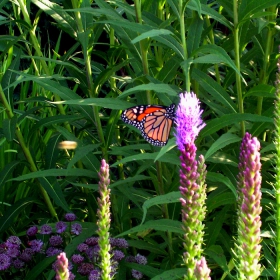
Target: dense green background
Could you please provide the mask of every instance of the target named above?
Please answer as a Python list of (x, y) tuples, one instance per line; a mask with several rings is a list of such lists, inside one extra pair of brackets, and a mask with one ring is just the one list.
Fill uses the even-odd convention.
[[(75, 0), (50, 2), (41, 0), (24, 1), (20, 0), (8, 1), (2, 0), (0, 4), (0, 102), (0, 202), (0, 236), (3, 241), (11, 234), (23, 235), (29, 225), (56, 222), (65, 212), (74, 211), (87, 229), (87, 222), (96, 222), (98, 171), (102, 157), (110, 164), (112, 215), (111, 235), (127, 237), (133, 250), (147, 256), (148, 264), (143, 271), (148, 279), (177, 279), (182, 273), (182, 236), (179, 197), (179, 156), (172, 130), (167, 146), (160, 149), (145, 142), (137, 129), (123, 123), (120, 119), (121, 110), (139, 104), (163, 104), (178, 103), (178, 93), (185, 91), (194, 91), (201, 101), (205, 126), (197, 140), (198, 153), (205, 156), (207, 167), (207, 212), (204, 248), (212, 279), (231, 278), (227, 275), (232, 268), (232, 250), (236, 233), (236, 182), (240, 142), (246, 130), (261, 141), (263, 206), (262, 223), (263, 240), (262, 277), (266, 279), (275, 274), (275, 255), (273, 234), (275, 230), (273, 181), (274, 169), (272, 160), (275, 149), (273, 142), (273, 121), (275, 78), (279, 41), (278, 1), (243, 0), (193, 1), (172, 0), (152, 1), (81, 1), (80, 7)], [(77, 141), (77, 150), (58, 150), (58, 143), (64, 140)]]

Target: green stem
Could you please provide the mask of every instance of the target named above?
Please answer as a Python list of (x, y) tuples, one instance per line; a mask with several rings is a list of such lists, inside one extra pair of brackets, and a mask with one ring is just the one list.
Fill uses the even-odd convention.
[[(240, 72), (240, 54), (239, 43), (240, 45), (239, 38), (239, 32), (238, 13), (238, 0), (234, 0), (233, 2), (234, 18), (234, 30), (233, 32), (234, 36), (234, 40), (235, 60), (235, 64), (239, 72), (238, 74), (236, 71), (236, 85), (237, 91), (238, 103), (239, 113), (243, 114), (244, 113), (243, 100), (242, 90)], [(243, 121), (242, 120), (240, 124), (241, 128), (241, 136), (242, 138), (245, 134), (245, 122)]]
[[(16, 129), (15, 133), (19, 143), (21, 147), (26, 159), (30, 165), (30, 169), (33, 173), (34, 172), (38, 171), (36, 165), (30, 152), (30, 151), (26, 145), (25, 141), (18, 125), (16, 125)], [(14, 116), (12, 109), (9, 104), (6, 98), (1, 85), (0, 83), (0, 100), (2, 103), (6, 113), (9, 119), (12, 119)], [(40, 183), (40, 190), (46, 203), (49, 210), (49, 211), (53, 217), (57, 217), (56, 211), (55, 210), (46, 191), (44, 189)]]
[[(178, 5), (180, 20), (180, 28), (181, 40), (183, 51), (184, 60), (185, 62), (188, 58), (187, 46), (186, 41), (185, 21), (184, 18), (185, 20), (184, 14), (186, 6), (186, 3), (183, 3), (183, 0), (179, 0)], [(187, 92), (190, 92), (190, 77), (189, 66), (188, 66), (184, 69), (185, 77), (185, 87)]]
[[(157, 193), (160, 195), (164, 195), (165, 193), (163, 185), (162, 174), (162, 167), (160, 162), (158, 161), (157, 160), (156, 165), (157, 172), (158, 186)], [(174, 257), (172, 245), (172, 233), (168, 231), (167, 233), (168, 249), (170, 265), (173, 266), (174, 261)], [(169, 219), (169, 217), (168, 208), (166, 204), (163, 204), (162, 209), (163, 215), (165, 219)]]
[[(276, 150), (275, 163), (275, 169), (276, 173), (275, 178), (275, 185), (276, 207), (276, 237), (275, 235), (276, 243), (276, 280), (280, 280), (280, 72), (278, 67), (278, 72), (276, 75), (276, 94), (274, 119), (275, 125), (275, 137), (274, 141)], [(278, 59), (278, 63), (280, 63), (280, 59)]]
[[(91, 60), (91, 54), (93, 47), (93, 45), (87, 45), (85, 48), (82, 43), (81, 46), (84, 47), (83, 50), (85, 65), (87, 82), (89, 91), (89, 94), (91, 98), (98, 97), (98, 92), (94, 90), (94, 86), (92, 81)], [(95, 122), (96, 127), (99, 140), (99, 141), (104, 144), (101, 146), (102, 151), (102, 155), (106, 162), (108, 161), (108, 156), (107, 151), (105, 147), (105, 141), (103, 132), (101, 122), (99, 115), (99, 109), (97, 106), (93, 106), (93, 110)], [(84, 30), (83, 23), (82, 21), (80, 12), (76, 11), (74, 12), (78, 29), (78, 32), (81, 34), (85, 32)], [(80, 8), (78, 1), (74, 0), (72, 0), (72, 5), (74, 9), (76, 9)], [(90, 34), (87, 36), (91, 36), (94, 34)]]
[[(267, 35), (265, 39), (266, 44), (265, 47), (265, 51), (263, 61), (263, 67), (261, 67), (260, 76), (260, 84), (267, 84), (267, 83), (269, 76), (268, 69), (270, 61), (270, 56), (272, 52), (273, 48), (273, 40), (275, 32), (274, 25), (273, 27), (272, 24), (268, 26), (268, 30)], [(270, 12), (274, 14), (275, 15), (269, 15), (267, 19), (268, 22), (274, 22), (274, 24), (278, 13), (275, 5), (267, 10)], [(262, 111), (262, 109), (263, 97), (259, 96), (261, 97), (258, 97), (257, 110), (257, 114), (261, 115)]]
[[(27, 9), (27, 5), (24, 0), (18, 0), (18, 3), (20, 7), (20, 10), (26, 22), (30, 27), (30, 29), (29, 33), (33, 48), (35, 49), (36, 54), (40, 57), (44, 57), (42, 51), (41, 53), (40, 45), (37, 39), (35, 31), (39, 20), (39, 16), (42, 11), (40, 10), (36, 15), (33, 26), (31, 23)], [(50, 75), (49, 67), (45, 61), (46, 60), (40, 59), (40, 63), (44, 72), (46, 75)], [(61, 115), (66, 115), (64, 108), (62, 104), (57, 104), (57, 107)], [(60, 97), (56, 94), (54, 94), (55, 98), (55, 101), (61, 101)], [(66, 123), (65, 126), (68, 130), (68, 131), (72, 131), (70, 125)]]
[[(148, 54), (148, 46), (149, 44), (147, 39), (140, 41), (140, 49), (142, 61), (143, 71), (144, 74), (147, 75), (149, 74)], [(141, 4), (141, 0), (135, 0), (134, 2), (135, 6), (136, 20), (139, 24), (142, 24)], [(146, 95), (147, 103), (150, 104), (152, 103), (151, 92), (147, 90), (146, 93)]]

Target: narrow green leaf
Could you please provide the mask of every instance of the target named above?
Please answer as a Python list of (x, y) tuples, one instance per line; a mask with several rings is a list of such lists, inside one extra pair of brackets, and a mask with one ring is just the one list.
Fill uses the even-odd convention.
[(3, 125), (3, 131), (4, 135), (6, 138), (8, 142), (10, 142), (14, 140), (15, 136), (16, 127), (17, 121), (17, 116), (15, 115), (10, 119), (4, 119), (2, 123)]
[(253, 87), (244, 95), (244, 99), (251, 96), (259, 96), (271, 98), (275, 98), (275, 87), (270, 85), (260, 84)]
[(70, 212), (70, 209), (64, 197), (61, 187), (55, 179), (51, 179), (44, 177), (39, 177), (38, 179), (40, 183), (46, 191), (51, 198), (53, 199), (56, 204), (57, 205), (61, 207), (66, 212)]
[(210, 172), (208, 170), (207, 175), (207, 180), (214, 183), (222, 183), (226, 185), (232, 192), (236, 199), (237, 199), (237, 195), (236, 188), (232, 183), (229, 178), (220, 173)]
[[(219, 22), (223, 25), (231, 29), (233, 28), (233, 24), (225, 17), (218, 12), (214, 9), (205, 4), (201, 4), (201, 14), (207, 15), (215, 20)], [(187, 5), (187, 8), (191, 9), (189, 10), (194, 10), (200, 13), (200, 12), (198, 9), (199, 6), (197, 5), (195, 0), (191, 0)]]
[(143, 180), (151, 180), (151, 177), (142, 175), (134, 175), (136, 176), (126, 178), (125, 180), (119, 180), (110, 185), (110, 188), (118, 187), (119, 186), (123, 186), (121, 185), (137, 182)]
[(181, 193), (178, 191), (176, 192), (174, 192), (168, 193), (164, 195), (160, 195), (149, 199), (145, 201), (142, 207), (143, 211), (143, 217), (141, 223), (142, 225), (145, 220), (148, 209), (153, 206), (158, 205), (171, 203), (175, 203), (179, 202), (179, 198), (181, 197)]
[(132, 42), (134, 44), (142, 40), (147, 38), (151, 38), (157, 36), (165, 35), (169, 35), (173, 34), (170, 30), (164, 29), (155, 29), (145, 32), (138, 36), (130, 42)]
[(174, 268), (176, 269), (167, 270), (160, 274), (150, 279), (153, 280), (172, 280), (183, 279), (184, 275), (187, 274), (187, 269), (185, 268)]
[(213, 258), (218, 265), (226, 272), (228, 273), (230, 272), (228, 267), (227, 265), (227, 261), (223, 251), (222, 247), (217, 245), (213, 245), (205, 250), (205, 252), (209, 257)]
[(0, 190), (1, 192), (1, 188), (4, 187), (5, 182), (7, 181), (10, 176), (11, 176), (14, 169), (20, 162), (21, 161), (13, 161), (5, 165), (1, 171), (0, 172)]
[(140, 91), (152, 90), (156, 92), (163, 93), (165, 93), (173, 97), (178, 95), (179, 94), (168, 85), (164, 84), (158, 84), (150, 83), (148, 84), (143, 84), (132, 88), (123, 92), (119, 97), (119, 98), (123, 98), (128, 96), (132, 93), (137, 93)]
[(137, 226), (133, 228), (118, 235), (117, 237), (119, 237), (127, 235), (134, 233), (137, 233), (148, 230), (157, 230), (166, 232), (170, 232), (174, 233), (183, 234), (182, 224), (181, 222), (167, 219), (162, 219), (160, 220), (153, 220), (149, 221), (144, 224)]
[(223, 192), (225, 193), (220, 193), (214, 196), (208, 197), (208, 198), (206, 202), (207, 206), (207, 211), (211, 212), (212, 210), (217, 208), (218, 207), (223, 205), (232, 204), (236, 203), (236, 198), (232, 192)]
[(230, 114), (222, 116), (221, 117), (208, 122), (206, 126), (201, 132), (199, 136), (202, 137), (202, 138), (212, 134), (225, 127), (231, 125), (235, 125), (239, 122), (244, 121), (258, 122), (262, 122), (273, 123), (273, 118), (257, 115), (245, 113), (243, 114), (235, 113), (237, 114)]
[(92, 144), (81, 147), (79, 145), (78, 147), (75, 151), (75, 155), (74, 156), (68, 164), (67, 169), (71, 169), (78, 161), (87, 156), (88, 153), (90, 153), (95, 150), (101, 145), (99, 144)]
[(238, 142), (242, 140), (241, 138), (234, 134), (229, 133), (225, 133), (214, 142), (208, 150), (205, 155), (205, 160), (210, 156), (214, 154), (216, 151), (220, 150), (225, 147), (233, 143), (234, 143)]
[(55, 168), (59, 154), (58, 145), (62, 138), (62, 135), (60, 134), (54, 134), (50, 139), (47, 144), (45, 156), (46, 161), (45, 164), (45, 169)]
[(32, 2), (36, 5), (42, 10), (53, 18), (63, 30), (73, 37), (77, 36), (76, 30), (77, 26), (75, 21), (74, 18), (69, 15), (61, 6), (55, 3), (51, 2), (47, 0), (32, 0)]
[(192, 78), (196, 80), (205, 90), (207, 92), (215, 99), (215, 102), (218, 102), (224, 105), (229, 111), (229, 113), (236, 113), (236, 106), (229, 95), (222, 86), (215, 81), (205, 73), (201, 71), (198, 69), (193, 69), (192, 74)]
[(80, 169), (77, 168), (73, 169), (51, 169), (33, 172), (14, 178), (13, 178), (8, 181), (20, 181), (38, 178), (45, 177), (51, 177), (64, 176), (68, 177), (73, 176), (83, 176), (91, 178), (98, 178), (97, 174), (95, 174), (90, 170)]
[(28, 198), (21, 199), (16, 202), (7, 209), (2, 215), (0, 219), (0, 232), (2, 233), (5, 231), (16, 222), (15, 219), (20, 213), (24, 212), (24, 209), (31, 204), (37, 203), (41, 203), (39, 201), (32, 197), (28, 197)]
[(79, 99), (63, 101), (51, 102), (49, 103), (58, 104), (67, 104), (83, 106), (98, 106), (106, 108), (118, 110), (122, 110), (128, 107), (136, 106), (135, 105), (135, 104), (115, 98), (88, 98), (86, 99)]
[(43, 271), (47, 268), (51, 267), (51, 266), (56, 260), (56, 256), (51, 256), (53, 257), (46, 257), (39, 261), (38, 264), (33, 267), (32, 267), (31, 271), (29, 271), (25, 278), (25, 280), (29, 280), (40, 279), (40, 278), (43, 274)]
[[(111, 165), (113, 167), (119, 165), (117, 164), (122, 164), (127, 163), (132, 161), (147, 160), (151, 160), (155, 161), (158, 155), (158, 153), (156, 152), (154, 153), (149, 153), (139, 154), (131, 156), (129, 156)], [(164, 162), (170, 163), (171, 162), (178, 165), (180, 162), (178, 156), (174, 155), (164, 154), (166, 155), (161, 156), (159, 160), (159, 161)]]
[[(237, 68), (234, 62), (223, 48), (219, 46), (213, 44), (209, 44), (207, 45), (203, 45), (197, 49), (193, 52), (192, 56), (196, 57), (202, 53), (204, 55), (197, 58), (194, 58), (193, 63), (205, 63), (205, 60), (208, 59), (210, 64), (211, 63), (224, 63), (233, 69), (241, 76), (242, 76), (240, 72)], [(208, 53), (209, 54), (211, 55), (209, 57)]]

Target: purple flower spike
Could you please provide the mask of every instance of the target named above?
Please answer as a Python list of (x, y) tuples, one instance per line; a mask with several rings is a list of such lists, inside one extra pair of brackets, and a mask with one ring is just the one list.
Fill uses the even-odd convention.
[(175, 134), (176, 138), (176, 142), (178, 146), (179, 150), (184, 150), (184, 145), (195, 142), (194, 141), (198, 135), (200, 130), (205, 126), (201, 118), (202, 111), (199, 106), (200, 102), (199, 101), (194, 93), (186, 93), (180, 93), (180, 102), (176, 111), (175, 123), (177, 125)]
[(260, 216), (262, 209), (260, 205), (261, 197), (261, 181), (262, 181), (260, 172), (261, 166), (259, 149), (260, 151), (260, 144), (256, 137), (252, 137), (249, 133), (246, 133), (241, 144), (239, 163), (238, 186), (238, 232), (238, 237), (236, 246), (237, 250), (236, 255), (237, 267), (240, 279), (256, 279), (260, 276), (261, 268), (259, 263), (261, 246), (260, 247), (261, 235), (260, 237), (261, 221)]
[(179, 189), (181, 193), (182, 219), (184, 233), (184, 246), (185, 252), (183, 258), (185, 264), (188, 270), (187, 276), (185, 276), (185, 279), (194, 279), (194, 272), (196, 260), (201, 257), (203, 240), (204, 228), (203, 221), (206, 214), (206, 208), (205, 204), (206, 196), (206, 184), (205, 186), (206, 168), (203, 156), (200, 156), (196, 161), (196, 151), (197, 149), (194, 142), (199, 132), (205, 125), (201, 118), (202, 111), (199, 105), (199, 101), (194, 93), (180, 93), (180, 102), (176, 114), (175, 121), (177, 125), (175, 134), (178, 147), (181, 153), (180, 158), (181, 163), (180, 176), (180, 185)]

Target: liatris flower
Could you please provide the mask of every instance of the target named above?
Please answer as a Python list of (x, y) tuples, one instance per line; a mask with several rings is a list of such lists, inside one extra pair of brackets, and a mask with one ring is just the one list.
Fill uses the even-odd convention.
[(194, 274), (196, 278), (196, 279), (205, 280), (209, 280), (211, 279), (209, 275), (210, 275), (210, 270), (207, 265), (206, 261), (204, 257), (201, 258), (201, 259), (196, 262), (196, 264)]
[(56, 268), (57, 266), (56, 273), (56, 280), (68, 280), (69, 278), (68, 261), (68, 260), (65, 253), (63, 252), (57, 256)]
[(198, 162), (196, 159), (196, 147), (194, 142), (199, 132), (205, 125), (201, 118), (202, 111), (199, 105), (199, 101), (194, 93), (180, 93), (180, 102), (176, 111), (175, 122), (177, 126), (175, 135), (177, 144), (181, 154), (180, 159), (181, 163), (180, 176), (180, 182), (181, 186), (179, 187), (182, 197), (180, 200), (182, 205), (182, 218), (184, 234), (184, 246), (185, 252), (183, 258), (183, 260), (188, 270), (185, 276), (185, 279), (193, 279), (196, 259), (200, 259), (202, 251), (201, 247), (203, 242), (203, 233), (204, 226), (202, 222), (204, 220), (206, 211), (205, 203), (206, 197), (206, 184), (205, 186), (206, 168), (203, 156), (199, 157)]
[(108, 187), (110, 182), (109, 175), (109, 166), (104, 159), (101, 162), (100, 172), (98, 173), (100, 181), (99, 182), (99, 190), (100, 198), (98, 198), (98, 209), (97, 213), (98, 219), (98, 228), (97, 233), (99, 236), (98, 242), (100, 249), (99, 253), (101, 258), (100, 264), (101, 274), (101, 278), (105, 280), (106, 279), (110, 279), (112, 278), (110, 274), (111, 270), (111, 263), (110, 259), (111, 259), (110, 249), (111, 249), (109, 237), (110, 221), (110, 190)]
[(261, 195), (261, 176), (260, 171), (261, 167), (259, 150), (260, 148), (260, 144), (256, 137), (253, 137), (247, 132), (242, 141), (239, 161), (238, 190), (238, 237), (236, 247), (237, 247), (236, 258), (237, 267), (239, 275), (238, 279), (246, 279), (253, 280), (258, 278), (260, 274), (260, 266), (259, 262), (261, 246), (260, 243), (261, 239), (260, 234), (261, 221), (260, 216), (262, 209), (260, 205)]

